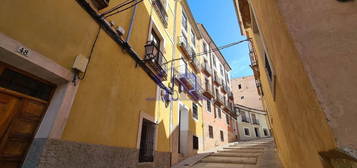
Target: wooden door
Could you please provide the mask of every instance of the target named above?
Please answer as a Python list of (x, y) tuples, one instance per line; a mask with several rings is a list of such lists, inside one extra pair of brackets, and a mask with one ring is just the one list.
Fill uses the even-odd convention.
[(21, 167), (22, 163), (31, 144), (37, 130), (46, 111), (51, 92), (49, 92), (47, 88), (52, 88), (40, 81), (11, 68), (0, 65), (0, 168), (16, 168)]

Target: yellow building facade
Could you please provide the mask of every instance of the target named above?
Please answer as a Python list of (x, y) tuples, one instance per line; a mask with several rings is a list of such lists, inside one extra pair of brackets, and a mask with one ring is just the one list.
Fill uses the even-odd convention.
[[(356, 53), (355, 49), (341, 51), (341, 48), (352, 48), (353, 39), (344, 37), (357, 35), (351, 31), (357, 28), (357, 24), (341, 13), (349, 13), (349, 16), (356, 15), (356, 10), (355, 2), (330, 1), (325, 3), (319, 3), (308, 1), (264, 1), (234, 0), (241, 29), (241, 33), (251, 40), (249, 47), (254, 75), (259, 84), (258, 88), (263, 100), (263, 105), (269, 116), (269, 121), (273, 131), (279, 156), (284, 166), (290, 168), (317, 168), (324, 167), (328, 168), (351, 167), (356, 167), (356, 135), (354, 129), (356, 125), (351, 122), (357, 118), (354, 113), (355, 99), (348, 96), (352, 90), (354, 80), (346, 76), (355, 74), (355, 62), (350, 53)], [(344, 64), (344, 69), (336, 62), (337, 58)], [(340, 87), (343, 82), (345, 87)], [(332, 21), (326, 18), (334, 18)]]
[(0, 150), (0, 165), (7, 167), (153, 167), (168, 167), (203, 150), (202, 133), (202, 114), (200, 56), (195, 57), (195, 53), (201, 53), (201, 36), (186, 1), (153, 0), (135, 1), (114, 0), (110, 1), (100, 0), (55, 1), (47, 2), (37, 1), (26, 2), (14, 0), (4, 2), (0, 8), (0, 88), (0, 99), (3, 103), (4, 109), (0, 112), (5, 115), (0, 122), (1, 145)]

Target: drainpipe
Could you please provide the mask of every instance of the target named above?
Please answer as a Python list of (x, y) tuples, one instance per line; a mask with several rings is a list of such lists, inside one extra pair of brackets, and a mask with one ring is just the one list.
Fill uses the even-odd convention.
[(130, 24), (127, 37), (126, 38), (126, 43), (128, 43), (130, 39), (132, 33), (134, 21), (135, 19), (137, 6), (138, 4), (137, 5), (137, 0), (134, 0), (135, 6), (134, 6), (132, 15)]

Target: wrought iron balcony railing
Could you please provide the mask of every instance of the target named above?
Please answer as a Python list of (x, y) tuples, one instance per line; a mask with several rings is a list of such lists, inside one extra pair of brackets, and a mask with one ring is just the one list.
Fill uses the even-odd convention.
[(202, 72), (207, 76), (211, 76), (212, 72), (212, 71), (207, 61), (204, 61), (203, 65), (202, 63)]
[(163, 55), (158, 46), (155, 45), (154, 42), (150, 41), (145, 45), (145, 50), (146, 52), (144, 62), (149, 65), (149, 66), (162, 81), (167, 80), (167, 76), (168, 68), (166, 64), (165, 64), (167, 61), (165, 57)]
[(185, 66), (184, 70), (180, 71), (176, 71), (177, 75), (176, 76), (177, 81), (182, 84), (182, 85), (187, 92), (188, 93), (192, 96), (191, 97), (195, 99), (195, 100), (199, 100), (202, 96), (203, 90), (201, 85), (201, 81), (199, 77), (198, 77), (193, 73), (188, 70), (187, 66)]
[(234, 98), (233, 93), (234, 92), (230, 91), (228, 93), (228, 98), (231, 100), (235, 99)]
[(260, 124), (259, 120), (255, 119), (253, 119), (252, 122), (254, 125), (260, 125)]
[(224, 101), (223, 103), (223, 99), (221, 95), (216, 93), (215, 102), (218, 106), (219, 106), (223, 105)]
[(180, 83), (184, 86), (186, 90), (192, 90), (195, 85), (195, 81), (197, 80), (197, 76), (195, 74), (188, 70), (187, 66), (186, 64), (184, 70), (180, 71), (178, 71), (176, 77)]
[(210, 82), (206, 82), (205, 85), (204, 92), (203, 90), (203, 95), (210, 99), (214, 96), (212, 90), (212, 84), (211, 86)]
[(221, 86), (221, 90), (225, 95), (228, 91), (227, 87), (228, 89), (227, 85), (223, 85)]
[(247, 117), (243, 116), (242, 117), (242, 122), (250, 123), (250, 121)]
[(213, 82), (216, 86), (220, 86), (221, 84), (221, 82), (217, 74), (215, 73), (214, 72), (213, 78)]
[(193, 57), (191, 64), (192, 62), (193, 68), (197, 71), (195, 72), (199, 72), (201, 67), (199, 59), (198, 59), (194, 57), (194, 59)]
[(182, 51), (184, 56), (189, 60), (192, 60), (194, 56), (194, 52), (190, 46), (188, 44), (187, 38), (182, 36), (180, 37), (179, 38), (179, 44), (178, 44)]
[(161, 0), (153, 0), (152, 2), (155, 10), (156, 10), (159, 15), (160, 19), (162, 22), (165, 28), (166, 27), (168, 26), (168, 16), (166, 11), (164, 5)]

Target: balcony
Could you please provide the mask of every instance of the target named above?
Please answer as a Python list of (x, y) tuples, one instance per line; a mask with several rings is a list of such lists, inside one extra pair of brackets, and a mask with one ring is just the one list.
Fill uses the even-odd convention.
[(188, 70), (187, 65), (184, 70), (181, 72), (177, 72), (176, 79), (179, 83), (181, 83), (184, 88), (191, 96), (194, 100), (199, 100), (202, 96), (202, 88), (200, 80), (196, 75)]
[(194, 55), (194, 53), (191, 47), (189, 47), (188, 43), (187, 38), (186, 38), (182, 36), (180, 37), (179, 38), (179, 44), (178, 44), (183, 53), (183, 54), (188, 60), (192, 60)]
[(203, 91), (203, 95), (209, 99), (213, 98), (214, 94), (213, 96), (212, 88), (211, 84), (208, 82), (206, 82), (205, 85), (205, 87)]
[(151, 41), (149, 41), (145, 46), (145, 53), (146, 51), (144, 62), (149, 65), (150, 69), (155, 73), (157, 77), (161, 79), (163, 81), (167, 80), (167, 73), (168, 71), (167, 66), (165, 63), (167, 62), (165, 57), (163, 55), (159, 48)]
[(197, 78), (196, 77), (195, 86), (193, 87), (194, 88), (188, 91), (188, 92), (194, 100), (198, 100), (202, 98), (202, 95), (203, 89), (202, 89), (200, 80)]
[(193, 58), (191, 63), (193, 68), (197, 73), (200, 72), (200, 68), (201, 68), (200, 62), (197, 58)]
[(231, 91), (228, 92), (228, 97), (230, 100), (234, 100), (233, 92)]
[(223, 85), (221, 88), (221, 91), (225, 94), (229, 93), (228, 92), (228, 86), (227, 85)]
[(216, 95), (215, 99), (216, 97), (215, 102), (215, 104), (219, 106), (222, 106), (224, 102), (223, 103), (223, 99), (221, 95), (217, 94)]
[(250, 123), (249, 119), (248, 119), (244, 117), (242, 117), (242, 122), (249, 123)]
[(197, 76), (193, 73), (188, 70), (187, 66), (184, 68), (186, 69), (181, 72), (177, 72), (176, 78), (178, 81), (178, 82), (182, 84), (187, 91), (190, 90), (191, 90), (195, 87), (197, 78)]
[(233, 106), (231, 102), (227, 102), (229, 103), (225, 103), (224, 110), (227, 112), (235, 112), (233, 110)]
[(205, 75), (209, 77), (210, 75), (211, 77), (212, 72), (210, 67), (207, 61), (204, 61), (203, 65), (202, 63), (202, 71)]
[(163, 24), (166, 29), (168, 25), (168, 16), (166, 12), (165, 8), (162, 2), (160, 1), (162, 0), (153, 0), (152, 3), (156, 12), (159, 14), (160, 19)]
[(260, 124), (259, 120), (255, 119), (252, 120), (253, 125), (260, 125)]
[(221, 84), (221, 82), (219, 78), (216, 74), (215, 72), (213, 78), (213, 82), (216, 86), (220, 86)]

